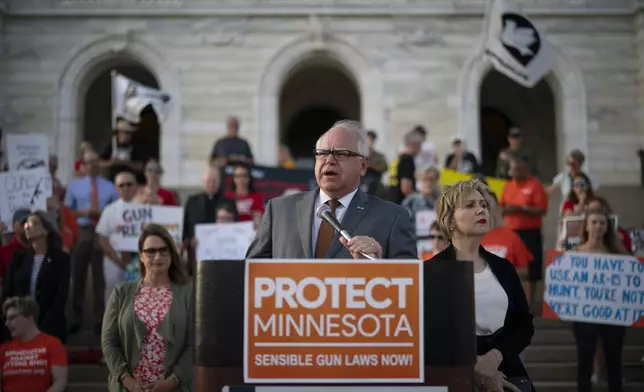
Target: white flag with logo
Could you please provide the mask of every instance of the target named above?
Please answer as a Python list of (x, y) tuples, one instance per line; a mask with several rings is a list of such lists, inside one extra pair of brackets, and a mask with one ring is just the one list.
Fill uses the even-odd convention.
[(159, 121), (162, 122), (170, 109), (170, 95), (164, 92), (141, 84), (126, 77), (112, 70), (112, 99), (113, 121), (114, 123), (117, 117), (122, 117), (131, 123), (137, 124), (140, 120), (140, 114), (142, 110), (148, 106), (151, 106), (155, 112)]
[(508, 0), (494, 0), (488, 15), (486, 38), (485, 53), (491, 60), (495, 69), (522, 85), (529, 88), (535, 85), (553, 69), (557, 57), (553, 46), (517, 5)]

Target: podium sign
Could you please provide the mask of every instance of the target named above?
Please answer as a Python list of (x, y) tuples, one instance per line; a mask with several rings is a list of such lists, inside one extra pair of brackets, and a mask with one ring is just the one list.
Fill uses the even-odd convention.
[(245, 273), (244, 324), (244, 379), (246, 383), (344, 383), (420, 383), (424, 382), (422, 261), (417, 260), (367, 261), (345, 260), (263, 260), (248, 260)]

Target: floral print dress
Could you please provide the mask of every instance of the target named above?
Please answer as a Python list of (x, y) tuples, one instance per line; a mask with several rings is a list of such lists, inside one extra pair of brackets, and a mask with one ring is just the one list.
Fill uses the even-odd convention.
[(161, 287), (154, 287), (141, 284), (139, 291), (134, 300), (134, 310), (136, 315), (144, 324), (149, 331), (142, 343), (141, 349), (141, 358), (134, 371), (134, 378), (140, 382), (145, 384), (164, 379), (165, 377), (165, 368), (167, 345), (167, 341), (157, 332), (157, 328), (169, 312), (172, 301), (172, 292), (169, 285)]

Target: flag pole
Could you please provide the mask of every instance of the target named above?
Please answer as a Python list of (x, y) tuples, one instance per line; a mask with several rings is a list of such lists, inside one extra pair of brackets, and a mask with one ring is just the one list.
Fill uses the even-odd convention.
[(112, 149), (112, 158), (116, 156), (117, 146), (116, 136), (114, 132), (116, 128), (116, 114), (115, 110), (117, 89), (115, 87), (116, 78), (118, 74), (116, 70), (112, 69), (110, 73), (111, 85), (111, 96), (112, 110), (111, 117)]

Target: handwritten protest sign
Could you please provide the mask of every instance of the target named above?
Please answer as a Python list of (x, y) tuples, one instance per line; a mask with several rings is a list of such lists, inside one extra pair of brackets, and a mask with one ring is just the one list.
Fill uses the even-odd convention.
[(644, 229), (640, 228), (632, 228), (628, 230), (632, 245), (632, 251), (638, 256), (644, 256)]
[(43, 134), (8, 134), (6, 137), (7, 161), (8, 167), (10, 171), (17, 170), (26, 170), (40, 168), (48, 168), (49, 156), (49, 140), (47, 136)]
[(244, 378), (247, 383), (265, 382), (288, 383), (314, 382), (329, 383), (414, 383), (423, 381), (423, 374), (422, 262), (418, 260), (388, 261), (322, 260), (247, 260), (245, 282), (244, 351)]
[(123, 203), (120, 212), (120, 221), (117, 225), (117, 229), (110, 239), (115, 245), (115, 249), (119, 251), (132, 252), (138, 252), (138, 240), (144, 226), (149, 223), (155, 223), (164, 226), (169, 232), (175, 240), (177, 244), (181, 243), (183, 224), (183, 207), (168, 206), (148, 205), (129, 203)]
[(15, 171), (0, 173), (0, 217), (7, 228), (11, 229), (13, 213), (17, 210), (23, 208), (33, 211), (40, 210), (46, 210), (47, 193), (51, 194), (51, 180), (47, 168), (40, 168), (36, 169)]
[(563, 253), (551, 251), (548, 254), (548, 264), (546, 272), (543, 316), (547, 318), (557, 318), (562, 320), (615, 325), (644, 327), (644, 261), (627, 255), (594, 254), (575, 252), (567, 252)]
[(254, 225), (253, 222), (237, 222), (233, 223), (205, 224), (199, 224), (195, 226), (195, 234), (198, 244), (196, 252), (196, 256), (197, 260), (244, 260), (247, 249), (255, 235)]
[[(582, 227), (586, 216), (583, 215), (579, 216), (573, 216), (565, 217), (562, 221), (562, 228), (563, 247), (566, 251), (572, 249), (580, 245), (581, 241)], [(618, 218), (615, 214), (611, 216), (613, 227), (616, 230), (618, 226)]]
[(420, 210), (415, 213), (415, 217), (416, 235), (420, 237), (422, 236), (426, 236), (430, 234), (430, 227), (432, 223), (436, 221), (436, 210)]

